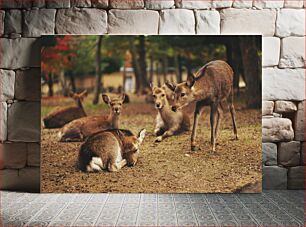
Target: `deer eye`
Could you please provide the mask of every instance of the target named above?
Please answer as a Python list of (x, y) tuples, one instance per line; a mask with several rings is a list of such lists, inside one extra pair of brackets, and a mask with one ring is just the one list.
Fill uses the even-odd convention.
[(184, 97), (186, 94), (185, 93), (181, 93), (181, 97)]
[(160, 95), (163, 97), (166, 95), (164, 94)]
[(156, 98), (156, 95), (153, 95), (153, 98)]

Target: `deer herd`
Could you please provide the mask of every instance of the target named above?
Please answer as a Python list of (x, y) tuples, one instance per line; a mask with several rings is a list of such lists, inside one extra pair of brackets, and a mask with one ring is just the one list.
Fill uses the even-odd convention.
[[(48, 114), (43, 120), (44, 128), (60, 128), (58, 135), (59, 142), (80, 142), (84, 141), (80, 148), (78, 158), (78, 165), (80, 170), (86, 172), (99, 172), (103, 170), (107, 170), (111, 172), (119, 171), (124, 165), (133, 166), (137, 163), (139, 153), (139, 149), (144, 139), (146, 133), (145, 129), (140, 130), (137, 136), (128, 130), (120, 129), (120, 117), (122, 112), (122, 108), (125, 98), (125, 94), (117, 95), (112, 95), (102, 94), (103, 101), (108, 105), (110, 111), (109, 115), (87, 116), (82, 104), (82, 102), (87, 95), (87, 90), (79, 94), (73, 93), (69, 94), (76, 101), (76, 106), (56, 109)], [(191, 74), (187, 76), (187, 80), (178, 84), (167, 82), (162, 86), (158, 87), (151, 84), (151, 91), (157, 113), (156, 118), (156, 123), (154, 131), (155, 138), (155, 142), (160, 142), (168, 137), (189, 131), (191, 126), (189, 117), (183, 108), (191, 103), (195, 103), (194, 117), (191, 138), (191, 150), (195, 152), (198, 148), (195, 142), (198, 122), (204, 106), (210, 106), (211, 144), (212, 151), (216, 150), (216, 140), (223, 111), (226, 103), (230, 111), (233, 125), (234, 138), (238, 139), (234, 105), (233, 102), (233, 71), (227, 63), (218, 59), (217, 61), (212, 61), (203, 66), (195, 75)]]

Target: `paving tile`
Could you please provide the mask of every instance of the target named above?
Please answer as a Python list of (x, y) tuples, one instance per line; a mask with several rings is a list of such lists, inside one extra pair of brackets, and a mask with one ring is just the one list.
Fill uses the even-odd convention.
[(1, 203), (3, 222), (3, 226), (116, 226), (198, 226), (304, 226), (304, 191), (265, 191), (260, 194), (156, 194), (34, 194), (10, 192), (1, 192)]

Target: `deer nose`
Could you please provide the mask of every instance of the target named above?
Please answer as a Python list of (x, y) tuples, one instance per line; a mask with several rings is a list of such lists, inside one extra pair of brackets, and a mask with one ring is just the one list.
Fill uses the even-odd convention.
[(157, 102), (156, 107), (159, 108), (160, 106), (159, 102), (158, 104)]
[(119, 110), (120, 109), (116, 107), (114, 110), (116, 111), (114, 112), (118, 112)]
[(177, 111), (177, 107), (176, 106), (172, 106), (172, 108), (171, 108), (173, 112), (176, 112)]

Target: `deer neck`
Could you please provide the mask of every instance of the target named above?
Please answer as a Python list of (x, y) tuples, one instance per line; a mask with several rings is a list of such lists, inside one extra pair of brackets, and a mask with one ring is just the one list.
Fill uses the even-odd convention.
[(109, 122), (111, 123), (112, 127), (118, 129), (119, 127), (119, 121), (120, 115), (118, 115), (114, 114), (111, 110), (111, 112), (109, 116)]
[(83, 105), (80, 99), (78, 99), (77, 102), (77, 106), (81, 109), (84, 114), (85, 115), (86, 115)]

